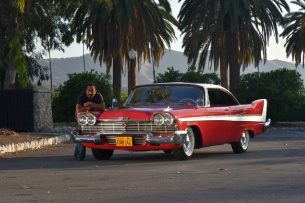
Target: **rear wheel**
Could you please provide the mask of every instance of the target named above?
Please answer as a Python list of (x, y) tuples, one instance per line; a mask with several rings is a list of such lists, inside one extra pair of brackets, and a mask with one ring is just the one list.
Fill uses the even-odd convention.
[(114, 150), (109, 150), (101, 149), (91, 148), (92, 153), (95, 159), (96, 158), (98, 160), (108, 160), (112, 157)]
[(183, 144), (180, 148), (176, 149), (173, 150), (173, 154), (176, 159), (181, 160), (185, 160), (190, 159), (194, 151), (195, 143), (195, 138), (194, 133), (191, 127), (189, 127), (186, 129), (187, 131), (186, 143)]
[(239, 141), (237, 142), (231, 143), (231, 146), (235, 154), (236, 153), (245, 153), (247, 151), (249, 144), (249, 140), (250, 138), (249, 133), (248, 131), (244, 131)]

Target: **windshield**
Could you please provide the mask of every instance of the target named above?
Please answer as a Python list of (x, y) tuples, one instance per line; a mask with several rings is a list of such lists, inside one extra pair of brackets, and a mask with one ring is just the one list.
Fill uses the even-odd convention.
[(195, 105), (196, 105), (196, 100), (200, 98), (203, 99), (203, 92), (204, 92), (202, 88), (191, 86), (146, 86), (144, 87), (140, 87), (133, 90), (125, 105), (130, 105), (147, 104), (170, 103), (175, 103), (184, 102), (188, 101)]

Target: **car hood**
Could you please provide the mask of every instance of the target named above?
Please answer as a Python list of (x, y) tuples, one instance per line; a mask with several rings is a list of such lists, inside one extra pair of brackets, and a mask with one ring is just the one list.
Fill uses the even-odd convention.
[(117, 109), (111, 109), (104, 111), (100, 116), (96, 116), (100, 119), (104, 119), (125, 120), (147, 120), (151, 119), (152, 115), (157, 112), (161, 112), (166, 113), (164, 112), (169, 112), (173, 114), (178, 111), (183, 109), (187, 109), (196, 108), (195, 106), (172, 105), (160, 105), (152, 107), (150, 106), (141, 106), (125, 107), (121, 107)]

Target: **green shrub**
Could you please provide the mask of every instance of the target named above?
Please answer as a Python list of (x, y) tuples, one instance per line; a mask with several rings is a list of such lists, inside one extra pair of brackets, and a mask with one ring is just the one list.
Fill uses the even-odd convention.
[(304, 89), (303, 80), (302, 82), (301, 75), (295, 70), (289, 70), (285, 68), (269, 72), (246, 74), (242, 76), (238, 87), (237, 87), (235, 95), (240, 102), (241, 103), (249, 103), (255, 100), (264, 98), (268, 100), (267, 116), (273, 120), (271, 121), (300, 121), (305, 120), (305, 96), (301, 93)]
[(53, 122), (71, 122), (75, 121), (75, 110), (78, 96), (85, 91), (88, 84), (92, 82), (96, 85), (97, 92), (102, 94), (105, 102), (106, 108), (110, 107), (113, 96), (113, 91), (111, 83), (111, 79), (109, 75), (106, 75), (102, 73), (100, 74), (92, 70), (89, 72), (68, 74), (68, 80), (64, 82), (63, 86), (59, 86), (58, 92), (55, 93), (52, 100)]
[(181, 77), (182, 77), (180, 73), (178, 72), (180, 71), (175, 71), (173, 67), (169, 67), (168, 66), (167, 71), (164, 72), (164, 74), (159, 73), (155, 80), (155, 83), (173, 82), (177, 82), (181, 81)]
[(128, 92), (121, 92), (121, 105), (119, 106), (123, 105), (128, 98)]
[(203, 74), (205, 73), (195, 71), (195, 66), (190, 66), (192, 67), (189, 67), (186, 73), (179, 73), (179, 71), (175, 71), (173, 67), (168, 67), (164, 74), (160, 74), (160, 72), (158, 75), (155, 82), (157, 83), (174, 82), (181, 82), (200, 83), (219, 84), (222, 82), (220, 80), (216, 73), (209, 73)]

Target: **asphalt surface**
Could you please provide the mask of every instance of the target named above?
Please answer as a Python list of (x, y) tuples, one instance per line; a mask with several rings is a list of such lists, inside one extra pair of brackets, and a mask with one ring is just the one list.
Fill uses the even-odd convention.
[(197, 150), (191, 160), (185, 161), (176, 161), (171, 154), (166, 154), (160, 151), (140, 152), (116, 151), (111, 160), (105, 161), (95, 160), (89, 149), (85, 161), (78, 161), (73, 158), (75, 143), (69, 142), (53, 147), (49, 147), (42, 150), (29, 151), (10, 155), (0, 159), (0, 203), (13, 202), (305, 202), (305, 131), (272, 131), (251, 139), (248, 152), (244, 154), (234, 154), (229, 144)]

